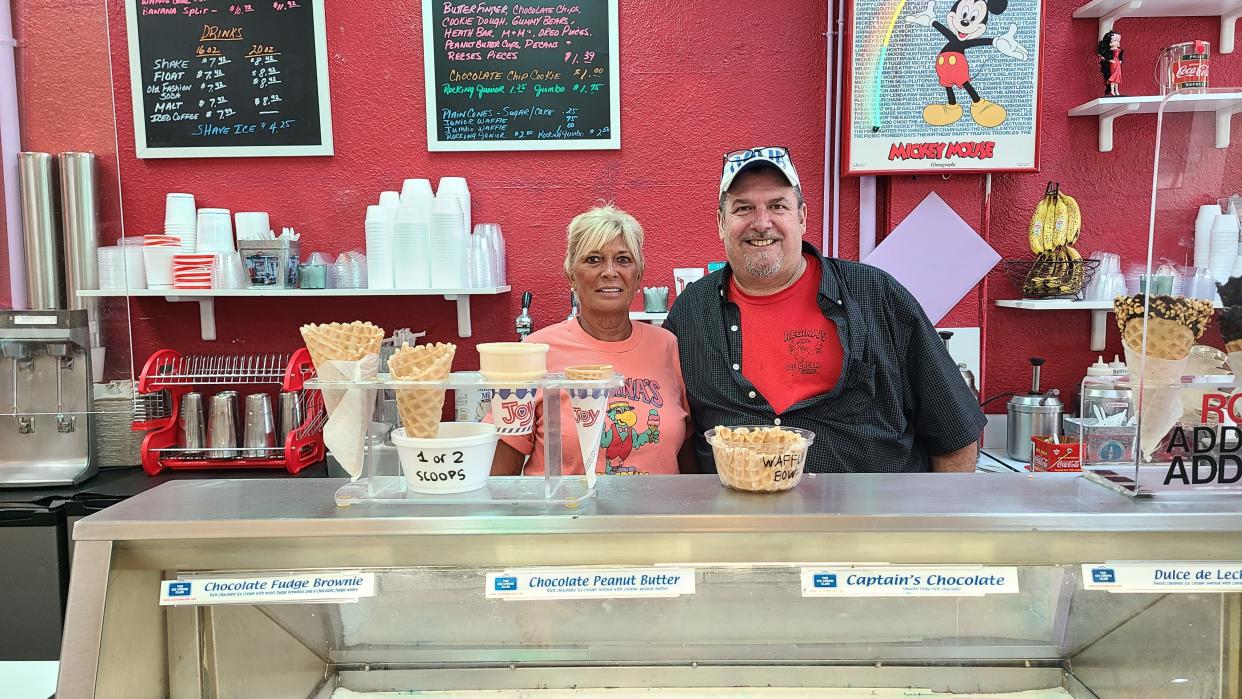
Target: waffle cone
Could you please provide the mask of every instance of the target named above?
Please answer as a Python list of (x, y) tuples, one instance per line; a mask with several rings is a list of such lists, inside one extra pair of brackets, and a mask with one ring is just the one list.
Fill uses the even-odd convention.
[[(1162, 359), (1175, 360), (1187, 358), (1194, 341), (1194, 334), (1190, 328), (1180, 323), (1160, 318), (1149, 317), (1147, 323), (1147, 356)], [(1126, 325), (1123, 337), (1126, 347), (1136, 353), (1141, 352), (1143, 345), (1143, 318), (1132, 318)]]
[(566, 377), (571, 380), (588, 380), (592, 381), (605, 380), (612, 377), (613, 371), (613, 365), (579, 365), (565, 368)]
[(1227, 353), (1242, 352), (1242, 340), (1234, 340), (1226, 343), (1226, 347)]
[[(413, 347), (404, 343), (389, 360), (388, 364), (391, 376), (397, 380), (442, 381), (448, 379), (457, 346), (447, 343), (438, 343)], [(397, 389), (395, 393), (399, 412), (407, 436), (415, 438), (432, 438), (436, 437), (442, 413), (445, 393), (445, 389)]]
[(358, 361), (369, 355), (378, 355), (385, 331), (369, 322), (355, 321), (349, 324), (335, 323), (317, 325), (311, 324), (302, 326), (300, 331), (317, 371), (320, 371), (327, 361)]

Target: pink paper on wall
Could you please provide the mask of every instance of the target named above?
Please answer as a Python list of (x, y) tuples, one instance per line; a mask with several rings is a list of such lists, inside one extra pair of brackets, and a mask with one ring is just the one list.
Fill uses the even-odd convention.
[(863, 261), (890, 273), (914, 295), (933, 324), (940, 321), (1001, 259), (1000, 255), (992, 248), (948, 205), (936, 193), (927, 196), (881, 244)]

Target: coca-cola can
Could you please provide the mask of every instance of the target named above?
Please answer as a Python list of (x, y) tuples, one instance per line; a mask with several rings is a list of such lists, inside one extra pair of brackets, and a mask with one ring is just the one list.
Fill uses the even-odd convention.
[(1162, 94), (1180, 90), (1187, 92), (1203, 92), (1209, 87), (1210, 61), (1210, 42), (1197, 40), (1172, 45), (1162, 51), (1158, 60), (1157, 79)]

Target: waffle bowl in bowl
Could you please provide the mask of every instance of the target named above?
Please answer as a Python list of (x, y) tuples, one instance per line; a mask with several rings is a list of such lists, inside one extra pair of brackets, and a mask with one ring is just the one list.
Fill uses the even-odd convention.
[(752, 425), (733, 427), (719, 426), (705, 433), (705, 438), (712, 447), (718, 475), (723, 485), (732, 489), (749, 492), (778, 492), (793, 489), (802, 479), (807, 452), (815, 437), (813, 432), (796, 428)]

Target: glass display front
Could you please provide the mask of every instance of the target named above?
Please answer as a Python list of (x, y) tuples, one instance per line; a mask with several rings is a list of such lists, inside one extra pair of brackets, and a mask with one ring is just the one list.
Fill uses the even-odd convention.
[(531, 688), (574, 689), (580, 696), (605, 687), (658, 690), (796, 688), (808, 696), (854, 696), (828, 693), (850, 687), (906, 692), (930, 691), (977, 697), (1001, 697), (1026, 690), (1022, 697), (1221, 696), (1229, 655), (1237, 650), (1236, 631), (1223, 621), (1236, 594), (1123, 594), (1083, 589), (1078, 566), (1018, 567), (1019, 593), (967, 597), (861, 597), (809, 598), (801, 595), (797, 566), (699, 566), (693, 593), (670, 598), (525, 601), (488, 598), (482, 569), (405, 568), (376, 570), (375, 596), (344, 604), (222, 605), (198, 613), (199, 633), (211, 640), (197, 661), (222, 695), (255, 683), (276, 658), (289, 659), (292, 669), (283, 686), (287, 696), (371, 697), (370, 692), (444, 692), (444, 696), (467, 696), (482, 689), (507, 690), (496, 696), (540, 696)]

